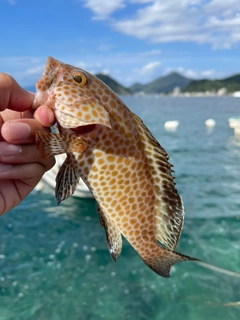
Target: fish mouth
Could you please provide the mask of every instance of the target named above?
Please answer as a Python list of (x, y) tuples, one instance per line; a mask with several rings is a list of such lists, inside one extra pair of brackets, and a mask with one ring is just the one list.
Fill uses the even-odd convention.
[(66, 133), (75, 135), (76, 136), (94, 137), (101, 130), (101, 126), (97, 124), (95, 124), (83, 125), (72, 128), (66, 128), (62, 127), (57, 121), (57, 125), (59, 133), (64, 134)]
[(71, 128), (71, 130), (73, 130), (76, 134), (80, 135), (84, 135), (89, 133), (95, 130), (97, 125), (95, 124), (88, 124), (90, 125), (79, 126), (75, 128)]

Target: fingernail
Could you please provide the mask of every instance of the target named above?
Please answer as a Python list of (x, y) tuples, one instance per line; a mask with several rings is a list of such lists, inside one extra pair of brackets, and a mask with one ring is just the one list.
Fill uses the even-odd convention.
[(0, 163), (0, 173), (3, 172), (10, 170), (13, 166), (13, 165), (8, 164)]
[(6, 143), (1, 143), (0, 150), (0, 155), (5, 156), (14, 156), (20, 153), (22, 149), (20, 145), (14, 145)]
[(10, 122), (9, 125), (9, 129), (11, 136), (13, 140), (20, 140), (28, 138), (30, 134), (30, 128), (28, 124), (21, 122)]

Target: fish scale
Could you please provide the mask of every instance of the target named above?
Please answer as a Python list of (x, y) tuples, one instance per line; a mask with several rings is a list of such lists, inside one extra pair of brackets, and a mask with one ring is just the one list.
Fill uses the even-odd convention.
[(138, 116), (131, 112), (128, 108), (112, 90), (92, 74), (49, 57), (46, 64), (43, 75), (36, 84), (37, 91), (34, 103), (34, 109), (44, 104), (53, 110), (58, 124), (59, 134), (40, 132), (36, 132), (36, 143), (39, 149), (44, 156), (66, 153), (67, 157), (56, 178), (56, 198), (59, 203), (70, 196), (75, 190), (80, 177), (85, 181), (99, 205), (98, 211), (101, 223), (105, 229), (109, 250), (112, 257), (115, 261), (122, 251), (122, 234), (138, 253), (142, 259), (153, 271), (162, 276), (169, 277), (172, 265), (180, 261), (196, 259), (178, 253), (174, 251), (178, 243), (183, 224), (184, 212), (182, 201), (176, 190), (171, 168), (166, 151), (161, 146), (146, 127)]

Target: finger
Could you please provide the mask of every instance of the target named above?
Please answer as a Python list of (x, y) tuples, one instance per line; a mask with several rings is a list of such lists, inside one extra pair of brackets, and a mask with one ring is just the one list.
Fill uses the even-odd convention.
[(48, 107), (44, 106), (40, 106), (35, 112), (34, 114), (34, 118), (38, 120), (43, 126), (48, 127), (53, 126), (56, 120), (55, 121), (55, 116), (53, 110), (52, 110)]
[[(53, 157), (43, 157), (38, 150), (35, 144), (21, 145), (13, 145), (6, 142), (0, 142), (0, 163), (8, 165), (19, 164), (23, 164), (38, 163), (42, 165), (44, 167), (45, 171), (47, 171), (51, 169), (55, 163), (55, 158)], [(4, 170), (4, 166), (2, 166), (2, 171)], [(7, 165), (6, 167), (6, 171), (8, 169)]]
[(10, 164), (0, 163), (0, 179), (13, 180), (18, 179), (31, 182), (30, 181), (30, 180), (34, 181), (35, 180), (39, 181), (44, 173), (45, 173), (45, 167), (38, 163), (22, 164), (16, 165)]
[(6, 108), (21, 112), (31, 108), (35, 96), (34, 94), (27, 91), (20, 86), (10, 75), (2, 73), (0, 73), (0, 111), (2, 111), (6, 109)]
[(45, 127), (42, 126), (37, 120), (33, 119), (17, 119), (19, 120), (14, 120), (8, 121), (3, 124), (1, 133), (3, 138), (3, 139), (12, 144), (26, 144), (35, 142), (35, 132), (38, 131), (45, 131), (50, 130)]
[[(22, 119), (23, 117), (23, 112), (19, 112), (8, 109), (7, 109), (2, 112), (1, 113), (1, 118), (3, 122), (3, 123), (10, 120), (18, 119)], [(33, 118), (32, 116), (29, 118)]]
[[(14, 207), (26, 197), (30, 193), (40, 180), (45, 171), (44, 167), (36, 162), (31, 164), (26, 164), (13, 166), (4, 172), (0, 172), (0, 179), (4, 179), (4, 186), (2, 190), (0, 185), (0, 215), (8, 211)], [(2, 166), (0, 162), (0, 170)]]

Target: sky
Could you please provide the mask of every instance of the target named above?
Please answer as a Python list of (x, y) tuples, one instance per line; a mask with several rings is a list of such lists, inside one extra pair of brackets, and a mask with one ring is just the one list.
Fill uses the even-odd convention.
[(148, 83), (175, 70), (188, 78), (199, 79), (205, 78), (216, 79), (223, 78), (240, 73), (240, 0), (67, 0), (43, 0), (39, 1), (19, 0), (0, 0), (0, 71), (10, 74), (24, 87), (33, 86), (42, 74), (47, 55), (52, 56), (61, 61), (81, 68), (95, 74), (101, 72), (109, 75), (123, 85), (127, 87), (135, 83)]

